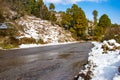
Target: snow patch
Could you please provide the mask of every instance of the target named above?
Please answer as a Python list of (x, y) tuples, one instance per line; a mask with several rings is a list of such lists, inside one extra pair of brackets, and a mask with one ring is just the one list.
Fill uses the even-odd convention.
[[(94, 48), (91, 49), (93, 50), (89, 53), (89, 57), (88, 59), (89, 63), (85, 66), (85, 70), (83, 70), (78, 74), (85, 73), (83, 74), (87, 75), (87, 72), (90, 71), (92, 72), (89, 77), (93, 79), (90, 80), (120, 80), (120, 73), (118, 72), (118, 68), (120, 65), (120, 50), (118, 49), (111, 51), (108, 50), (107, 53), (102, 53), (104, 52), (104, 48), (103, 50), (102, 45), (106, 45), (105, 44), (110, 48), (114, 48), (112, 47), (115, 46), (120, 47), (120, 44), (116, 42), (116, 41), (112, 39), (112, 40), (102, 42), (104, 43), (95, 42), (91, 42), (94, 44)], [(86, 80), (82, 78), (84, 77), (79, 77), (79, 79), (77, 80)], [(115, 44), (113, 45), (110, 44)]]
[(24, 32), (21, 32), (21, 34), (24, 34), (18, 38), (23, 38), (25, 37), (30, 38), (30, 37), (35, 39), (37, 40), (41, 39), (45, 42), (49, 43), (53, 43), (66, 42), (74, 41), (74, 39), (72, 37), (71, 33), (69, 31), (65, 31), (62, 27), (60, 27), (57, 25), (52, 25), (51, 22), (50, 22), (46, 20), (42, 20), (39, 18), (37, 18), (33, 16), (26, 16), (22, 17), (18, 20), (15, 21), (20, 25), (23, 26)]
[(58, 45), (69, 44), (74, 43), (78, 43), (76, 42), (66, 42), (62, 43), (55, 43), (43, 44), (23, 44), (19, 45), (19, 48), (26, 48), (39, 47), (45, 46)]
[(116, 76), (112, 79), (115, 80), (120, 80), (120, 75), (114, 75)]

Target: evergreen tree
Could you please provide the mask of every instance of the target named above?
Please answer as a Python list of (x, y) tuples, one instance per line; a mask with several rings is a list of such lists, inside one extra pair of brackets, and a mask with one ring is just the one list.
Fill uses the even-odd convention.
[(102, 27), (110, 27), (111, 25), (111, 21), (109, 17), (107, 16), (109, 15), (104, 14), (100, 17), (98, 25)]
[[(43, 0), (4, 0), (4, 2), (8, 4), (10, 9), (17, 12), (18, 13), (17, 18), (18, 18), (24, 15), (24, 14), (33, 15), (42, 19), (49, 20), (50, 20), (50, 16), (52, 16), (55, 18), (55, 15), (53, 14), (51, 15), (51, 14), (47, 7), (44, 3)], [(55, 6), (52, 6), (53, 11), (55, 8)], [(55, 19), (51, 19), (54, 20), (55, 20)]]
[(49, 8), (49, 10), (54, 11), (55, 7), (53, 3), (50, 3)]
[(49, 7), (50, 13), (50, 19), (49, 19), (52, 23), (56, 22), (57, 18), (56, 19), (55, 12), (54, 11), (55, 7), (53, 3), (50, 3)]
[(106, 28), (110, 26), (111, 26), (111, 21), (107, 15), (105, 14), (104, 14), (100, 17), (98, 25), (95, 29), (94, 34), (95, 34), (96, 40), (101, 40), (103, 37), (106, 31)]
[(92, 14), (93, 14), (94, 18), (94, 24), (96, 27), (97, 23), (97, 19), (98, 13), (95, 9)]
[(51, 15), (47, 7), (45, 6), (47, 5), (43, 5), (42, 11), (40, 11), (41, 13), (41, 18), (45, 20), (50, 20), (50, 15)]
[(84, 11), (75, 4), (74, 3), (70, 9), (69, 7), (64, 15), (63, 13), (62, 20), (61, 22), (64, 27), (68, 27), (73, 34), (78, 37), (82, 37), (85, 36), (85, 32), (86, 28), (88, 25), (88, 24)]
[(73, 4), (72, 9), (72, 15), (73, 19), (72, 23), (73, 21), (72, 25), (73, 23), (73, 28), (76, 32), (76, 35), (79, 37), (84, 37), (85, 36), (85, 32), (86, 28), (88, 25), (88, 24), (84, 11), (75, 4)]
[(69, 8), (65, 11), (67, 12), (62, 14), (62, 19), (61, 23), (64, 28), (68, 30), (70, 29), (70, 27), (74, 26), (72, 24), (73, 18), (71, 14), (71, 9)]
[(44, 3), (43, 0), (38, 0), (37, 3), (37, 4), (39, 11), (38, 10), (40, 18), (46, 20), (50, 20), (50, 13), (47, 7)]
[(55, 23), (57, 19), (54, 13), (51, 13), (50, 17), (50, 21), (54, 23), (54, 21)]
[[(39, 11), (40, 18), (44, 19), (43, 18), (43, 8), (45, 7), (44, 4), (43, 0), (37, 0), (37, 3)], [(46, 11), (46, 10), (45, 9), (45, 11)]]
[(95, 9), (92, 13), (93, 14), (94, 24), (93, 26), (90, 26), (89, 31), (90, 29), (90, 33), (88, 33), (92, 36), (97, 32), (95, 32), (97, 25), (97, 19), (98, 13)]

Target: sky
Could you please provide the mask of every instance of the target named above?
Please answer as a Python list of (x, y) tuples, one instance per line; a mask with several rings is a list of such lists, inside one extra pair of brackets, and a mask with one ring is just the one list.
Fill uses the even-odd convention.
[(66, 11), (67, 8), (71, 8), (72, 4), (76, 4), (83, 9), (86, 15), (87, 19), (94, 21), (93, 20), (93, 16), (92, 14), (93, 10), (97, 10), (98, 12), (98, 19), (99, 19), (101, 15), (106, 14), (108, 15), (111, 20), (112, 23), (115, 23), (120, 24), (120, 0), (43, 0), (47, 6), (51, 3), (54, 3), (55, 7), (55, 9), (57, 12), (60, 11)]

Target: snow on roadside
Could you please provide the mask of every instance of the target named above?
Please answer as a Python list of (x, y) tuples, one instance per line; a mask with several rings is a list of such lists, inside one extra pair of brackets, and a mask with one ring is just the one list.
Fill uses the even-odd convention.
[(38, 44), (22, 44), (18, 46), (20, 47), (18, 48), (25, 48), (38, 47), (42, 45)]
[(114, 80), (120, 80), (120, 75), (118, 75), (116, 74), (113, 79)]
[[(79, 74), (80, 78), (79, 76), (78, 80), (87, 80), (85, 79), (89, 80), (91, 77), (91, 80), (120, 80), (120, 71), (119, 73), (118, 68), (120, 65), (120, 44), (116, 43), (116, 41), (112, 39), (112, 40), (102, 42), (104, 43), (95, 42), (91, 42), (94, 44), (94, 48), (91, 49), (93, 50), (89, 53), (89, 57), (88, 59), (89, 63), (85, 66), (85, 70), (82, 70)], [(105, 50), (104, 48), (104, 45), (107, 45), (107, 47), (105, 47), (106, 48)], [(105, 51), (106, 50), (107, 50), (107, 52)]]
[(73, 43), (77, 43), (77, 41), (75, 42), (76, 41), (72, 42), (68, 42), (60, 43), (55, 43), (43, 44), (23, 44), (19, 45), (19, 48), (27, 48), (38, 47), (45, 46), (56, 45), (69, 44)]

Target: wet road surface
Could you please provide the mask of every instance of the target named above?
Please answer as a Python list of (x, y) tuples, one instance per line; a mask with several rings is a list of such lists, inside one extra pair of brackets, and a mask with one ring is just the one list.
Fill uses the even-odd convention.
[(0, 80), (71, 80), (73, 79), (75, 75), (77, 75), (80, 70), (83, 66), (83, 65), (87, 63), (88, 54), (93, 46), (92, 44), (88, 42), (83, 42), (85, 43), (77, 43), (67, 44), (52, 46), (41, 47), (25, 49), (7, 50), (6, 51), (0, 50)]

